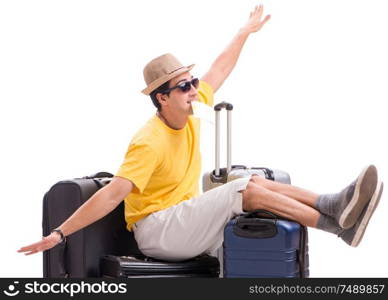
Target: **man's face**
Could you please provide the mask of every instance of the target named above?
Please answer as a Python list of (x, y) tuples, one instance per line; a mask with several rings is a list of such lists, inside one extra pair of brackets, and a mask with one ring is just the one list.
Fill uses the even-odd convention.
[[(183, 92), (181, 89), (177, 88), (170, 91), (169, 95), (163, 95), (164, 99), (166, 100), (165, 105), (161, 110), (167, 109), (171, 112), (175, 114), (182, 114), (189, 115), (193, 114), (191, 103), (193, 101), (197, 101), (198, 95), (197, 89), (191, 85), (191, 89), (187, 92)], [(178, 84), (192, 80), (193, 76), (188, 72), (186, 72), (170, 80), (169, 88), (175, 87)]]

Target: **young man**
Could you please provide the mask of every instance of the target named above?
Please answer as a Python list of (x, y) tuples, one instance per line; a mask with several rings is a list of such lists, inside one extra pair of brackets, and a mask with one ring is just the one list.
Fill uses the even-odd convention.
[(222, 244), (224, 226), (232, 217), (245, 211), (264, 209), (307, 226), (314, 227), (339, 235), (347, 243), (352, 246), (358, 246), (382, 194), (383, 184), (378, 182), (376, 167), (372, 165), (365, 168), (353, 183), (338, 194), (321, 195), (293, 186), (270, 181), (258, 176), (238, 179), (199, 195), (198, 186), (201, 160), (199, 149), (199, 121), (192, 117), (192, 101), (199, 101), (213, 106), (213, 95), (233, 70), (244, 44), (249, 35), (260, 30), (270, 17), (262, 18), (263, 7), (259, 6), (252, 11), (248, 20), (228, 46), (215, 61), (208, 72), (199, 80), (193, 77), (190, 72), (195, 65), (183, 66), (171, 53), (159, 56), (147, 64), (144, 69), (144, 78), (147, 86), (142, 92), (149, 95), (158, 111), (134, 137), (130, 144), (124, 161), (110, 184), (100, 190), (87, 201), (67, 220), (48, 236), (38, 242), (20, 249), (28, 255), (55, 247), (63, 238), (103, 217), (115, 208), (125, 198), (125, 215), (128, 230), (133, 230), (140, 249), (145, 255), (166, 260), (183, 260), (205, 253), (211, 253)]

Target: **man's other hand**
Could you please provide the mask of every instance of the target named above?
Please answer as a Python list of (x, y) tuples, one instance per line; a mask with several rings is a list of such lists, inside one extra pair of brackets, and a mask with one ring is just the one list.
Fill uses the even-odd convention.
[(21, 253), (25, 252), (25, 255), (30, 255), (38, 252), (47, 250), (52, 248), (58, 244), (60, 242), (61, 238), (59, 234), (55, 232), (52, 232), (51, 234), (47, 236), (42, 238), (42, 240), (33, 244), (20, 248), (17, 252)]

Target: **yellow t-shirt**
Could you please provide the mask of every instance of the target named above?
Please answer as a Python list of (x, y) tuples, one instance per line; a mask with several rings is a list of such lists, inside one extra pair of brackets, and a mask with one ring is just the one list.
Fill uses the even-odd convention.
[[(169, 127), (155, 115), (134, 136), (128, 148), (125, 158), (116, 175), (131, 180), (135, 186), (133, 190), (125, 200), (125, 216), (128, 230), (131, 230), (132, 225), (141, 219), (152, 213), (175, 205), (198, 195), (199, 191), (198, 181), (201, 169), (201, 160), (199, 142), (200, 125), (199, 120), (190, 116), (186, 125), (183, 129), (175, 130)], [(213, 107), (213, 91), (211, 86), (205, 82), (201, 81), (198, 90), (198, 100)]]

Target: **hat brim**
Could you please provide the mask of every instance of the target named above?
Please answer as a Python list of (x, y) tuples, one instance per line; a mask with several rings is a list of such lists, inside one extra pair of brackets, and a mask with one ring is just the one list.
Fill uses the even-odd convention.
[(168, 81), (175, 77), (187, 72), (191, 71), (195, 65), (196, 64), (194, 64), (180, 68), (179, 69), (156, 80), (150, 83), (146, 88), (142, 90), (142, 93), (146, 95), (150, 95), (150, 93)]

